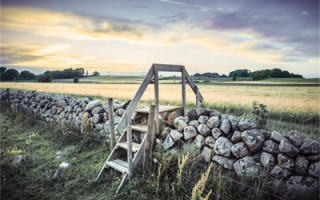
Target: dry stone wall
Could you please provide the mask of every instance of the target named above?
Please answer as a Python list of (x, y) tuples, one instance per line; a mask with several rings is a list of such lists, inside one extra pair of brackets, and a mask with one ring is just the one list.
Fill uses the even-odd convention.
[(302, 192), (308, 192), (316, 190), (319, 186), (320, 170), (320, 141), (309, 138), (304, 139), (295, 131), (291, 132), (289, 136), (285, 136), (276, 131), (271, 131), (259, 128), (255, 122), (249, 119), (244, 119), (238, 120), (233, 116), (221, 115), (218, 111), (201, 108), (202, 109), (193, 109), (188, 112), (188, 116), (175, 118), (171, 126), (164, 129), (158, 138), (162, 141), (163, 150), (169, 150), (177, 145), (180, 141), (183, 143), (194, 143), (203, 158), (207, 162), (213, 162), (228, 170), (232, 170), (239, 176), (253, 177), (258, 176), (263, 173), (268, 173), (276, 179), (284, 181), (287, 189)]

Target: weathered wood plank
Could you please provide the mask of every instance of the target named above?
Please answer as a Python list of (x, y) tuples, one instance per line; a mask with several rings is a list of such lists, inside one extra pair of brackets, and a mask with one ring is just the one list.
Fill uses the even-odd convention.
[(199, 94), (199, 89), (197, 85), (196, 88), (196, 108), (199, 109), (200, 107)]
[(146, 133), (148, 130), (147, 131), (147, 126), (146, 125), (136, 124), (134, 125), (132, 125), (132, 130), (138, 131)]
[[(137, 152), (140, 147), (140, 144), (133, 142), (132, 143), (132, 150), (133, 152)], [(128, 149), (128, 147), (127, 142), (121, 142), (117, 143), (117, 146), (123, 148), (124, 149)]]
[(175, 72), (181, 72), (181, 67), (182, 67), (181, 65), (165, 64), (153, 64), (153, 66), (157, 67), (157, 71)]
[(155, 105), (155, 118), (154, 118), (156, 121), (155, 125), (155, 129), (158, 134), (159, 130), (159, 81), (158, 72), (157, 70), (158, 66), (155, 66), (154, 69), (154, 89)]
[(133, 175), (132, 158), (132, 134), (131, 119), (131, 115), (126, 115), (127, 119), (127, 148), (128, 146), (127, 151), (128, 168), (128, 178), (131, 179)]
[[(161, 113), (175, 110), (181, 108), (181, 106), (164, 105), (163, 105), (159, 105), (159, 113)], [(144, 113), (148, 114), (150, 110), (150, 107), (143, 107), (145, 108), (140, 108), (135, 110), (135, 112), (140, 113)]]
[(150, 159), (150, 158), (152, 154), (153, 140), (151, 139), (155, 136), (152, 135), (155, 135), (154, 127), (155, 115), (155, 105), (151, 105), (149, 113), (148, 122), (148, 130), (144, 147), (144, 148), (143, 167), (146, 169), (147, 164)]
[(114, 125), (113, 108), (113, 98), (108, 98), (108, 111), (110, 127), (110, 149), (113, 149), (115, 145), (116, 141), (115, 143), (115, 129)]
[(113, 161), (108, 161), (107, 164), (108, 166), (122, 173), (123, 173), (127, 172), (128, 168), (124, 166), (123, 165), (118, 163), (116, 160), (111, 160)]
[(181, 75), (182, 91), (182, 100), (183, 116), (187, 115), (186, 114), (186, 84), (185, 82), (186, 78), (185, 80), (186, 69), (185, 71), (184, 67), (182, 67)]
[[(185, 76), (188, 83), (195, 94), (196, 94), (197, 90), (196, 92), (196, 86), (193, 82), (191, 77), (190, 76), (186, 70), (185, 72)], [(203, 103), (203, 97), (201, 93), (199, 91), (199, 102)]]
[[(144, 92), (146, 89), (152, 78), (153, 77), (154, 67), (151, 67), (144, 80), (140, 86), (134, 97), (128, 107), (125, 113), (126, 114), (130, 116), (132, 116), (133, 113)], [(126, 128), (125, 120), (126, 119), (122, 118), (119, 123), (117, 127), (116, 126), (116, 131), (121, 134), (122, 134), (125, 128)]]

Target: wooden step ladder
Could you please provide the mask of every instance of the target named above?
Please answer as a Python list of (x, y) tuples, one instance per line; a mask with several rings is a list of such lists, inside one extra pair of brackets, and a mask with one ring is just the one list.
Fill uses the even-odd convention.
[[(185, 115), (186, 95), (185, 81), (189, 84), (196, 95), (196, 103), (198, 108), (203, 101), (203, 98), (199, 91), (198, 87), (193, 83), (191, 78), (183, 66), (179, 65), (173, 65), (153, 64), (146, 76), (117, 126), (115, 130), (120, 136), (111, 153), (105, 162), (96, 179), (97, 181), (106, 170), (111, 169), (118, 171), (123, 175), (119, 186), (116, 192), (117, 194), (127, 180), (133, 176), (133, 171), (137, 166), (139, 162), (142, 158), (144, 167), (148, 159), (150, 159), (153, 143), (156, 134), (160, 133), (160, 114), (181, 109), (184, 116)], [(159, 80), (158, 73), (159, 71), (172, 72), (182, 72), (182, 107), (172, 106), (159, 106)], [(155, 104), (150, 107), (140, 108), (136, 108), (144, 92), (149, 84), (154, 84), (155, 98)], [(147, 124), (141, 124), (141, 120), (143, 117), (147, 117)]]

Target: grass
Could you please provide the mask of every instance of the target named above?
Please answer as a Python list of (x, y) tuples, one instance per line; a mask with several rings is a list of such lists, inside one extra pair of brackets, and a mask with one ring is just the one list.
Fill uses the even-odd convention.
[[(202, 199), (237, 199), (241, 200), (248, 199), (276, 199), (275, 195), (269, 183), (269, 178), (263, 175), (255, 179), (241, 179), (215, 165), (211, 168), (199, 158), (199, 151), (191, 144), (185, 144), (182, 149), (174, 149), (163, 154), (161, 146), (157, 146), (153, 156), (158, 162), (151, 164), (147, 171), (138, 167), (136, 174), (120, 193), (116, 195), (115, 191), (120, 182), (120, 175), (111, 170), (96, 183), (94, 180), (110, 151), (106, 148), (107, 144), (102, 141), (95, 141), (91, 139), (90, 134), (80, 135), (67, 127), (40, 123), (29, 119), (12, 110), (6, 110), (2, 109), (0, 115), (1, 149), (1, 199), (102, 199), (190, 199), (194, 196), (202, 197)], [(62, 161), (72, 164), (65, 172), (64, 178), (60, 180), (55, 180), (51, 178)], [(16, 154), (22, 154), (26, 155), (26, 160), (21, 167), (14, 167), (11, 163)], [(56, 159), (56, 152), (63, 151), (71, 145), (75, 145), (77, 151), (67, 153), (60, 159)], [(310, 199), (306, 195), (303, 199)]]

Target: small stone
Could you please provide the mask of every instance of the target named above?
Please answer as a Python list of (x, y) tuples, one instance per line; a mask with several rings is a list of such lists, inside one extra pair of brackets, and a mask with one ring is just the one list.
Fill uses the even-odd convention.
[(94, 114), (92, 120), (93, 123), (96, 124), (100, 123), (102, 120), (103, 116), (99, 114)]
[(204, 136), (206, 136), (210, 135), (211, 130), (204, 124), (200, 124), (197, 129), (200, 134)]
[(93, 108), (91, 112), (94, 116), (94, 114), (98, 114), (102, 112), (103, 112), (103, 108), (99, 107), (95, 107), (94, 110)]
[(231, 129), (231, 125), (228, 119), (224, 119), (223, 121), (222, 119), (222, 122), (220, 126), (220, 129), (223, 133), (228, 134), (229, 133)]
[(174, 121), (178, 116), (176, 112), (171, 112), (168, 117), (168, 121), (167, 119), (166, 123), (171, 126), (174, 124)]
[(210, 118), (209, 118), (207, 122), (207, 126), (210, 128), (216, 128), (220, 127), (220, 121), (219, 117), (215, 116), (214, 116)]
[(184, 140), (187, 140), (193, 138), (197, 136), (197, 129), (196, 131), (195, 127), (191, 126), (188, 126), (184, 128), (184, 134), (183, 132), (184, 138)]
[(302, 145), (303, 141), (303, 139), (301, 138), (302, 137), (296, 134), (291, 134), (289, 137), (289, 139), (293, 145), (297, 146), (295, 147), (300, 147)]
[(160, 136), (164, 141), (166, 139), (168, 134), (170, 134), (170, 133), (172, 129), (169, 127), (165, 127), (162, 131), (160, 135)]
[(197, 110), (196, 108), (197, 115), (200, 116), (201, 115), (210, 116), (211, 111), (209, 109), (203, 108), (198, 108)]
[(270, 139), (271, 139), (279, 144), (282, 139), (284, 139), (283, 135), (280, 133), (276, 131), (273, 131), (271, 134)]
[(205, 144), (212, 148), (214, 148), (216, 140), (211, 136), (207, 136), (205, 139)]
[(251, 152), (255, 152), (259, 151), (262, 147), (265, 139), (263, 135), (259, 130), (255, 129), (251, 130), (247, 130), (241, 133), (241, 137), (243, 141), (244, 141)]
[(240, 159), (234, 162), (233, 167), (237, 175), (241, 177), (242, 176), (254, 177), (259, 175), (262, 168), (262, 165), (258, 162), (256, 162), (254, 158), (249, 156), (247, 156), (245, 157)]
[(280, 153), (280, 155), (279, 153), (277, 158), (278, 162), (278, 165), (283, 168), (286, 169), (292, 170), (294, 167), (294, 160), (291, 158), (285, 155)]
[(260, 156), (260, 160), (262, 164), (264, 167), (265, 168), (268, 170), (272, 168), (275, 164), (276, 161), (274, 156), (271, 154), (266, 152), (262, 152)]
[(213, 128), (211, 132), (214, 139), (218, 139), (222, 134), (220, 129), (218, 128)]
[(320, 152), (320, 143), (318, 141), (308, 138), (307, 139), (306, 138), (300, 148), (301, 152), (306, 155), (315, 154), (319, 154)]
[(290, 141), (284, 138), (284, 139), (281, 140), (279, 146), (279, 151), (282, 153), (294, 158), (299, 153), (299, 149), (295, 147), (295, 146), (290, 143)]
[(291, 175), (291, 172), (289, 170), (281, 168), (279, 165), (275, 165), (273, 169), (271, 170), (270, 175), (273, 176), (277, 177), (278, 178), (283, 178), (287, 177)]
[(246, 156), (249, 155), (249, 151), (245, 144), (246, 143), (241, 142), (239, 143), (237, 143), (232, 146), (231, 149), (232, 154), (237, 158), (241, 158)]
[(274, 154), (278, 154), (279, 152), (279, 145), (275, 142), (272, 140), (266, 140), (264, 143), (263, 147), (263, 151), (264, 151)]
[(299, 155), (298, 155), (295, 160), (295, 171), (298, 173), (306, 173), (308, 169), (309, 165), (309, 161), (308, 160), (305, 156)]
[(263, 134), (266, 140), (270, 138), (271, 136), (271, 132), (267, 130), (263, 129), (258, 130)]
[(120, 107), (116, 109), (116, 111), (117, 115), (122, 117), (125, 112), (125, 109), (124, 109)]
[(201, 149), (204, 145), (205, 143), (205, 139), (203, 135), (197, 135), (195, 139), (195, 143), (197, 148)]
[(205, 146), (202, 151), (201, 156), (204, 158), (205, 162), (210, 162), (211, 161), (212, 149), (209, 148)]
[(307, 156), (307, 159), (312, 162), (320, 161), (320, 155), (318, 154), (319, 155), (315, 155)]
[(183, 117), (179, 116), (181, 117), (177, 117), (174, 121), (174, 125), (181, 133), (185, 127), (189, 125), (187, 124), (189, 120), (187, 119), (189, 118)]
[(23, 162), (24, 162), (26, 158), (25, 155), (16, 155), (13, 160), (12, 163), (15, 167), (17, 167), (21, 166)]
[(235, 160), (233, 159), (227, 158), (222, 156), (216, 155), (214, 157), (213, 155), (212, 161), (213, 161), (224, 167), (226, 169), (231, 170), (233, 166), (233, 164)]
[(197, 120), (198, 119), (198, 115), (196, 109), (191, 109), (188, 113), (188, 118), (191, 120)]
[(248, 119), (241, 119), (238, 125), (241, 131), (252, 129), (253, 129), (257, 128), (257, 126), (252, 120)]
[(291, 176), (286, 183), (286, 189), (294, 193), (296, 197), (300, 197), (300, 199), (303, 199), (306, 195), (310, 195), (310, 194), (315, 192), (319, 187), (319, 182), (316, 178), (305, 176)]
[(70, 164), (65, 162), (62, 162), (59, 166), (59, 168), (63, 169), (67, 169), (68, 168)]
[(320, 162), (315, 162), (317, 163), (312, 163), (310, 166), (308, 171), (310, 175), (314, 176), (318, 178), (320, 178)]
[(242, 141), (241, 136), (241, 132), (239, 131), (235, 131), (232, 136), (231, 139), (231, 140), (233, 143), (237, 143), (241, 141)]
[(96, 101), (92, 101), (87, 104), (85, 108), (85, 111), (90, 111), (96, 107), (101, 106), (101, 101), (99, 100), (94, 100)]
[(209, 117), (215, 116), (219, 118), (221, 117), (221, 113), (218, 111), (214, 109), (209, 111), (211, 112), (210, 113)]
[(170, 135), (175, 142), (179, 140), (183, 137), (183, 134), (178, 131), (174, 130), (171, 130)]
[(222, 137), (220, 137), (216, 140), (214, 148), (214, 152), (219, 155), (221, 155), (226, 157), (230, 156), (231, 152), (231, 148), (233, 144), (230, 142), (228, 138)]
[(162, 145), (163, 145), (164, 150), (168, 150), (169, 148), (173, 147), (175, 143), (173, 139), (171, 138), (170, 134), (168, 134), (165, 140)]
[(192, 120), (189, 122), (189, 126), (192, 126), (196, 128), (200, 125), (199, 124), (198, 120)]

